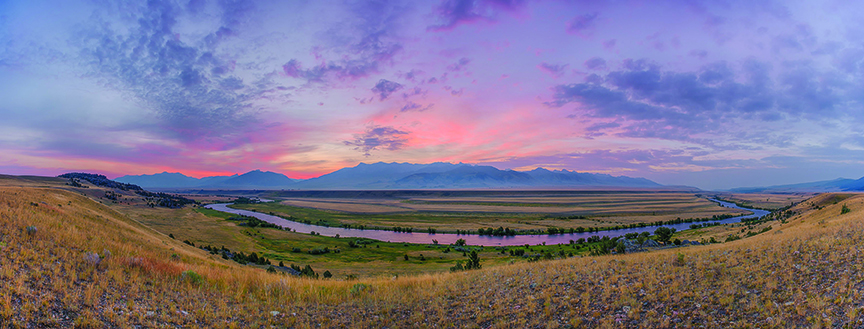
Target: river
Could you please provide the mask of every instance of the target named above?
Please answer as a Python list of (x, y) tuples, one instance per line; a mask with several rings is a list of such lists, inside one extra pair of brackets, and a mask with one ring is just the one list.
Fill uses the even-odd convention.
[[(318, 226), (287, 220), (277, 216), (252, 211), (229, 208), (230, 203), (205, 205), (205, 208), (241, 215), (255, 217), (261, 220), (294, 230), (299, 233), (307, 233), (315, 232), (325, 236), (331, 236), (367, 238), (383, 241), (423, 244), (431, 244), (433, 239), (442, 244), (453, 244), (459, 239), (463, 239), (470, 245), (494, 246), (535, 245), (544, 243), (549, 244), (567, 244), (571, 240), (593, 236), (606, 236), (613, 237), (622, 236), (628, 233), (654, 232), (658, 226), (651, 226), (608, 231), (576, 233), (505, 236), (483, 236), (474, 234), (462, 235), (443, 233), (430, 233), (418, 232), (406, 233), (381, 230), (366, 230)], [(706, 222), (733, 223), (739, 222), (743, 219), (761, 217), (771, 213), (765, 210), (744, 208), (731, 203), (710, 199), (724, 207), (739, 209), (752, 212), (753, 214), (734, 217), (726, 219)], [(689, 229), (690, 225), (699, 223), (683, 223), (662, 226), (673, 228), (679, 231)]]

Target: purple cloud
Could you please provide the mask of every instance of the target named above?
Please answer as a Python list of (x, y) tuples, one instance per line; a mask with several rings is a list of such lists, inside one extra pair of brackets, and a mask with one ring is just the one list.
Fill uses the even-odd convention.
[(599, 13), (594, 13), (581, 15), (574, 18), (568, 23), (567, 30), (568, 33), (576, 34), (585, 37), (590, 37), (593, 33), (596, 23), (595, 23)]
[(379, 96), (379, 100), (383, 101), (393, 93), (404, 88), (404, 86), (398, 83), (384, 79), (380, 79), (378, 82), (371, 90)]
[(412, 112), (410, 111), (418, 112), (422, 112), (430, 109), (435, 105), (433, 104), (429, 104), (425, 107), (419, 104), (410, 101), (400, 109), (400, 112)]
[(515, 11), (522, 7), (524, 0), (444, 0), (437, 9), (437, 12), (441, 23), (427, 27), (427, 31), (444, 31), (451, 30), (460, 25), (472, 23), (479, 21), (493, 21), (496, 10)]
[(471, 59), (463, 57), (462, 57), (455, 63), (447, 66), (447, 70), (451, 72), (455, 72), (463, 70), (471, 61)]
[[(175, 31), (178, 16), (183, 15), (183, 9), (169, 2), (151, 1), (143, 12), (137, 14), (136, 24), (128, 30), (110, 30), (101, 25), (84, 29), (79, 37), (83, 48), (81, 52), (84, 64), (91, 71), (87, 74), (103, 79), (108, 85), (125, 90), (140, 100), (160, 118), (159, 126), (154, 129), (155, 133), (187, 141), (217, 136), (226, 139), (225, 129), (255, 129), (254, 122), (259, 122), (253, 114), (252, 103), (257, 99), (263, 97), (275, 88), (269, 81), (261, 80), (248, 84), (241, 78), (230, 74), (234, 64), (230, 61), (214, 55), (214, 49), (223, 40), (233, 35), (231, 31), (244, 19), (245, 11), (231, 12), (226, 7), (220, 26), (210, 31), (200, 44), (187, 43), (176, 38)], [(238, 140), (231, 143), (242, 143)]]
[(568, 64), (551, 64), (543, 62), (537, 66), (546, 73), (548, 73), (554, 77), (561, 77), (564, 73)]
[[(630, 121), (621, 135), (629, 137), (656, 138), (697, 141), (690, 137), (695, 134), (725, 129), (714, 123), (732, 117), (751, 117), (758, 120), (776, 120), (781, 117), (796, 116), (804, 112), (804, 108), (834, 111), (837, 95), (813, 82), (817, 79), (807, 67), (787, 72), (778, 81), (779, 85), (770, 78), (770, 66), (760, 62), (748, 62), (743, 65), (741, 75), (736, 75), (722, 61), (704, 66), (699, 72), (682, 72), (662, 71), (659, 65), (647, 60), (624, 60), (623, 70), (611, 72), (598, 81), (556, 86), (555, 101), (546, 104), (557, 107), (573, 102), (580, 103), (584, 114), (592, 117), (622, 119)], [(787, 143), (785, 139), (763, 140), (776, 145)], [(709, 143), (700, 139), (699, 143)]]
[(596, 57), (592, 57), (584, 62), (584, 66), (589, 69), (592, 70), (601, 70), (606, 69), (606, 61), (602, 58)]
[(401, 131), (389, 126), (369, 126), (363, 134), (354, 134), (354, 140), (350, 141), (343, 141), (344, 145), (354, 146), (353, 150), (357, 150), (363, 152), (365, 156), (370, 156), (372, 151), (381, 149), (395, 151), (403, 148), (406, 142), (405, 136), (410, 132)]

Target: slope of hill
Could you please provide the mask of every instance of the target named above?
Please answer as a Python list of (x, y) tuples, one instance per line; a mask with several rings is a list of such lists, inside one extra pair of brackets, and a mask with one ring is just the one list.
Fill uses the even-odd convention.
[[(61, 191), (63, 180), (29, 180), (25, 183), (0, 177), (0, 290), (0, 327), (234, 326), (239, 327), (413, 327), (424, 326), (457, 327), (675, 327), (694, 326), (725, 327), (864, 327), (864, 309), (859, 302), (864, 295), (864, 265), (858, 251), (864, 247), (864, 196), (857, 194), (828, 194), (818, 196), (791, 209), (796, 215), (783, 222), (771, 222), (772, 231), (728, 243), (644, 253), (522, 263), (463, 272), (409, 277), (355, 280), (310, 280), (265, 273), (259, 269), (232, 264), (171, 239), (75, 192)], [(57, 184), (55, 188), (20, 187), (29, 184)]]

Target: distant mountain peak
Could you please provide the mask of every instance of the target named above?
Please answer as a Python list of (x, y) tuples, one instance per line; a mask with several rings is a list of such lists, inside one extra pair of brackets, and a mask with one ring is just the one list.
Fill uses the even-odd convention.
[(661, 185), (647, 179), (603, 174), (582, 173), (566, 170), (551, 170), (541, 167), (526, 171), (519, 171), (511, 169), (499, 169), (488, 165), (441, 162), (418, 164), (380, 161), (373, 163), (360, 162), (356, 166), (343, 168), (322, 176), (302, 181), (293, 180), (280, 173), (255, 169), (243, 174), (234, 174), (230, 176), (214, 176), (198, 179), (181, 174), (164, 172), (160, 174), (118, 177), (117, 181), (139, 185), (146, 188), (217, 188), (240, 189), (278, 189), (282, 188), (303, 189), (423, 189), (434, 188), (438, 189), (481, 188), (570, 188), (593, 187), (660, 187)]

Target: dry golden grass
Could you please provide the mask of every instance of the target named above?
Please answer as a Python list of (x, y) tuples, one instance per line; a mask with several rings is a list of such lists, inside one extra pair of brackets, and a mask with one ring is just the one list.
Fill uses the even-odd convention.
[[(114, 327), (148, 326), (229, 327), (491, 327), (495, 328), (618, 327), (863, 327), (864, 263), (859, 254), (864, 247), (864, 195), (855, 195), (836, 203), (833, 195), (822, 195), (793, 210), (801, 213), (784, 223), (772, 222), (772, 231), (729, 243), (614, 256), (590, 257), (492, 267), (466, 272), (351, 281), (311, 280), (268, 274), (261, 270), (214, 260), (199, 250), (189, 248), (81, 195), (55, 189), (5, 187), (0, 190), (0, 327), (62, 327), (77, 326)], [(85, 252), (105, 253), (108, 249), (112, 255), (96, 266), (84, 259)], [(198, 283), (183, 277), (182, 272), (191, 270), (203, 277)], [(39, 228), (35, 234), (26, 233), (27, 225)], [(852, 211), (841, 215), (843, 205)]]
[(780, 209), (813, 197), (817, 193), (808, 193), (801, 192), (797, 193), (717, 193), (716, 195), (723, 199), (741, 204), (750, 207), (755, 207), (765, 209)]

